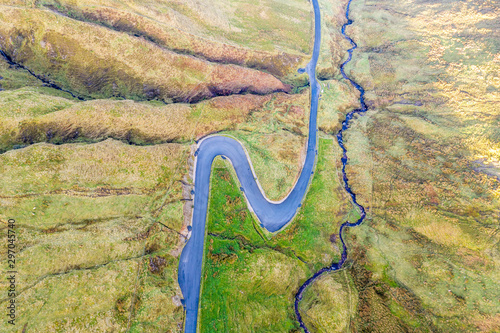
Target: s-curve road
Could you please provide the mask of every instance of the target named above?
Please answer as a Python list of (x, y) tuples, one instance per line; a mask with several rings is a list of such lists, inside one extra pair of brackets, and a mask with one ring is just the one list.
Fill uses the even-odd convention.
[(210, 136), (199, 142), (196, 154), (194, 176), (194, 203), (191, 235), (180, 257), (178, 280), (184, 299), (185, 315), (185, 322), (184, 333), (196, 333), (197, 325), (205, 236), (205, 228), (208, 208), (211, 167), (215, 156), (224, 156), (230, 160), (235, 170), (250, 208), (254, 212), (262, 226), (270, 232), (276, 232), (289, 223), (296, 214), (305, 196), (315, 166), (317, 151), (317, 113), (320, 88), (315, 72), (320, 48), (321, 32), (320, 9), (317, 0), (312, 0), (314, 10), (315, 28), (314, 48), (312, 58), (304, 70), (308, 73), (311, 90), (309, 129), (309, 135), (307, 143), (307, 153), (301, 173), (293, 189), (285, 199), (279, 202), (273, 202), (267, 199), (257, 181), (249, 157), (240, 142), (229, 137), (221, 136)]

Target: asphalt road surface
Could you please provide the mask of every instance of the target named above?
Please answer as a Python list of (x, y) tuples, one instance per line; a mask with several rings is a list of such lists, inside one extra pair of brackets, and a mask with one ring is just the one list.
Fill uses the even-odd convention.
[(223, 136), (214, 136), (208, 137), (198, 143), (196, 155), (194, 175), (194, 205), (191, 236), (182, 252), (179, 266), (178, 279), (184, 299), (184, 305), (186, 314), (184, 332), (189, 333), (195, 333), (197, 329), (198, 310), (199, 306), (205, 230), (208, 206), (210, 182), (211, 166), (215, 157), (221, 155), (227, 157), (231, 162), (235, 170), (250, 208), (254, 212), (262, 226), (271, 232), (276, 232), (289, 223), (297, 212), (306, 194), (315, 166), (317, 151), (317, 113), (320, 88), (315, 71), (320, 49), (321, 31), (320, 10), (317, 0), (312, 0), (315, 20), (315, 35), (312, 60), (307, 64), (305, 70), (308, 74), (311, 88), (311, 97), (309, 127), (309, 133), (306, 158), (300, 175), (294, 187), (287, 197), (280, 202), (271, 202), (265, 197), (253, 171), (248, 155), (242, 145), (235, 139)]

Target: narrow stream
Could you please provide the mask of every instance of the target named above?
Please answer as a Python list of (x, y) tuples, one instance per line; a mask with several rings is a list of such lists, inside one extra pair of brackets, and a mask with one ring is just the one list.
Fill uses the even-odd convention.
[(299, 309), (299, 304), (303, 297), (304, 292), (308, 286), (326, 272), (337, 271), (342, 267), (347, 257), (347, 249), (342, 235), (344, 228), (357, 226), (362, 223), (366, 216), (366, 212), (364, 207), (358, 203), (356, 196), (349, 184), (349, 180), (346, 173), (346, 166), (348, 162), (347, 151), (344, 142), (344, 133), (349, 127), (351, 121), (355, 114), (365, 113), (368, 109), (364, 99), (365, 92), (363, 88), (346, 74), (344, 69), (347, 63), (351, 62), (353, 52), (358, 46), (350, 37), (346, 35), (345, 30), (347, 26), (353, 23), (349, 16), (350, 7), (352, 0), (348, 1), (345, 14), (347, 21), (341, 28), (342, 35), (349, 41), (352, 46), (348, 51), (348, 57), (346, 61), (341, 64), (340, 69), (342, 76), (350, 82), (360, 93), (359, 101), (362, 108), (353, 110), (346, 115), (346, 119), (343, 121), (341, 130), (337, 133), (337, 140), (339, 145), (343, 152), (341, 160), (342, 164), (342, 173), (345, 189), (350, 196), (354, 205), (359, 209), (360, 218), (355, 222), (345, 222), (340, 226), (339, 235), (342, 245), (342, 253), (340, 261), (323, 268), (317, 272), (300, 287), (295, 297), (295, 313), (302, 329), (307, 333), (310, 333), (303, 321)]
[(3, 51), (0, 48), (0, 56), (4, 58), (10, 66), (16, 67), (23, 70), (27, 71), (30, 75), (39, 80), (46, 86), (57, 90), (65, 92), (69, 94), (74, 98), (75, 98), (81, 101), (85, 101), (85, 99), (75, 94), (68, 90), (64, 89), (57, 85), (53, 82), (47, 79), (40, 75), (35, 74), (35, 73), (28, 68), (24, 66), (19, 63), (14, 62), (14, 60)]

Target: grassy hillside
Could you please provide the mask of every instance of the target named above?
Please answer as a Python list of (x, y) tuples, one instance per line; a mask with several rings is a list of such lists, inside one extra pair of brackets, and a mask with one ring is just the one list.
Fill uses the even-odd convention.
[[(498, 101), (498, 46), (495, 42), (498, 31), (495, 21), (500, 13), (488, 3), (473, 3), (357, 2), (352, 3), (353, 25), (346, 30), (360, 46), (346, 72), (365, 87), (370, 112), (354, 121), (345, 138), (349, 156), (348, 177), (361, 203), (368, 209), (369, 217), (361, 227), (347, 231), (350, 254), (345, 270), (321, 278), (306, 291), (300, 310), (311, 332), (367, 331), (384, 332), (415, 331), (463, 331), (494, 332), (499, 330), (498, 309), (498, 219), (500, 204), (498, 194), (499, 155), (498, 114), (494, 106)], [(284, 325), (288, 322), (286, 313), (271, 312), (286, 294), (273, 284), (273, 267), (279, 267), (270, 254), (252, 253), (249, 249), (262, 241), (279, 242), (278, 238), (248, 240), (253, 230), (224, 208), (210, 208), (214, 215), (221, 209), (223, 216), (214, 217), (217, 225), (226, 221), (224, 227), (211, 228), (205, 282), (209, 291), (204, 290), (203, 326), (224, 331), (251, 326), (254, 331), (266, 330), (295, 331), (297, 326), (262, 328), (277, 320)], [(328, 82), (323, 82), (323, 109), (332, 106), (331, 121), (319, 127), (327, 133), (335, 133), (344, 109), (336, 97), (342, 85), (334, 84), (333, 93), (326, 89)], [(291, 276), (280, 275), (284, 286), (290, 289), (288, 316), (292, 316), (292, 296), (300, 284), (290, 287), (297, 279), (302, 282), (314, 272), (285, 269)], [(233, 225), (239, 231), (221, 236), (212, 230), (226, 230)], [(256, 313), (272, 319), (269, 324), (255, 319)], [(249, 300), (256, 302), (251, 311), (240, 305)], [(225, 208), (236, 199), (225, 197)], [(218, 197), (212, 193), (211, 202), (218, 202)], [(251, 278), (246, 275), (250, 271), (257, 272)], [(314, 202), (319, 207), (324, 198)], [(231, 193), (226, 187), (222, 193)], [(307, 197), (312, 201), (313, 191)], [(327, 250), (317, 250), (326, 255)]]
[[(17, 219), (18, 318), (15, 329), (0, 321), (0, 331), (55, 332), (181, 332), (184, 318), (177, 278), (178, 259), (191, 223), (194, 140), (216, 133), (231, 135), (244, 143), (267, 197), (277, 201), (287, 195), (303, 164), (310, 101), (306, 75), (296, 72), (308, 62), (312, 45), (312, 9), (308, 0), (202, 1), (0, 0), (0, 115), (0, 227), (4, 232), (9, 218)], [(350, 257), (342, 271), (324, 275), (306, 290), (299, 309), (310, 332), (495, 332), (500, 330), (498, 220), (500, 205), (499, 77), (498, 8), (489, 1), (352, 1), (351, 24), (346, 31), (359, 45), (345, 71), (365, 88), (369, 112), (353, 121), (344, 138), (349, 158), (347, 172), (352, 188), (369, 213), (364, 225), (346, 231)], [(336, 134), (346, 113), (358, 106), (358, 92), (340, 76), (338, 68), (350, 46), (341, 35), (347, 1), (321, 0), (323, 31), (318, 73), (322, 85), (318, 119), (320, 134), (318, 164), (310, 190), (296, 219), (283, 231), (274, 235), (263, 231), (248, 210), (229, 162), (217, 159), (214, 165), (200, 311), (202, 332), (300, 332), (293, 310), (294, 296), (301, 284), (319, 269), (339, 259), (339, 239), (335, 236), (341, 223), (358, 217), (343, 188)], [(8, 284), (0, 282), (0, 305), (5, 306)]]
[[(18, 238), (18, 315), (16, 328), (43, 332), (84, 331), (178, 332), (182, 329), (183, 315), (176, 275), (179, 257), (190, 225), (191, 203), (190, 199), (193, 142), (203, 136), (223, 131), (246, 143), (261, 183), (272, 198), (284, 197), (292, 185), (302, 162), (301, 151), (306, 136), (309, 98), (305, 76), (295, 71), (307, 62), (312, 40), (311, 6), (305, 1), (271, 1), (256, 3), (222, 1), (216, 5), (196, 2), (155, 2), (1, 1), (0, 49), (4, 53), (0, 60), (0, 109), (1, 221), (4, 226), (9, 218), (16, 218)], [(337, 109), (327, 109), (322, 115), (322, 125), (331, 129), (330, 120), (342, 117)], [(347, 86), (331, 81), (331, 97), (348, 90)], [(338, 100), (345, 111), (353, 101), (352, 96)], [(319, 242), (328, 250), (327, 236)], [(1, 283), (0, 293), (5, 294), (7, 284)], [(12, 330), (2, 321), (0, 330)], [(199, 6), (204, 6), (204, 15), (200, 16)], [(295, 325), (291, 316), (286, 325)], [(0, 297), (2, 304), (9, 300)]]
[[(355, 24), (347, 30), (360, 46), (347, 71), (367, 89), (368, 114), (358, 119), (347, 133), (346, 142), (350, 155), (349, 177), (362, 203), (369, 208), (371, 218), (365, 225), (349, 231), (354, 263), (350, 271), (359, 291), (358, 315), (354, 323), (355, 330), (391, 331), (394, 325), (415, 331), (471, 331), (491, 332), (500, 330), (497, 311), (499, 274), (498, 240), (499, 184), (494, 172), (499, 160), (500, 138), (498, 128), (498, 72), (500, 68), (497, 19), (500, 12), (492, 4), (479, 1), (460, 2), (372, 1), (354, 2), (352, 14)], [(392, 316), (393, 320), (379, 321), (382, 313)]]
[[(2, 193), (0, 199), (3, 207), (0, 217), (3, 222), (12, 217), (16, 222), (18, 313), (16, 326), (31, 331), (57, 332), (66, 330), (125, 331), (127, 326), (138, 327), (145, 325), (157, 329), (177, 326), (176, 321), (182, 321), (182, 309), (179, 305), (180, 292), (176, 278), (177, 256), (174, 250), (180, 238), (178, 231), (183, 223), (181, 185), (172, 182), (184, 172), (185, 147), (177, 144), (169, 144), (152, 147), (132, 147), (111, 139), (94, 145), (77, 144), (60, 146), (37, 144), (25, 149), (7, 152), (0, 156)], [(168, 199), (161, 219), (153, 213), (159, 199), (166, 194)], [(2, 331), (11, 331), (10, 325), (3, 321)], [(7, 285), (3, 282), (0, 287), (4, 296)], [(157, 314), (150, 319), (151, 308)]]

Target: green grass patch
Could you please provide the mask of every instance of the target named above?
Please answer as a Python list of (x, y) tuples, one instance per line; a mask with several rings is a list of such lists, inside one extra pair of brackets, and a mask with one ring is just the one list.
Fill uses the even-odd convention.
[(337, 239), (331, 235), (338, 233), (339, 226), (349, 213), (350, 207), (347, 199), (343, 197), (336, 162), (339, 152), (331, 139), (320, 139), (317, 168), (307, 196), (300, 211), (292, 223), (277, 235), (267, 234), (266, 238), (262, 230), (246, 207), (246, 202), (232, 173), (221, 159), (216, 162), (213, 169), (207, 231), (205, 260), (201, 301), (201, 330), (207, 332), (227, 332), (231, 331), (246, 332), (291, 332), (299, 329), (293, 310), (293, 299), (300, 285), (317, 270), (339, 259)]

